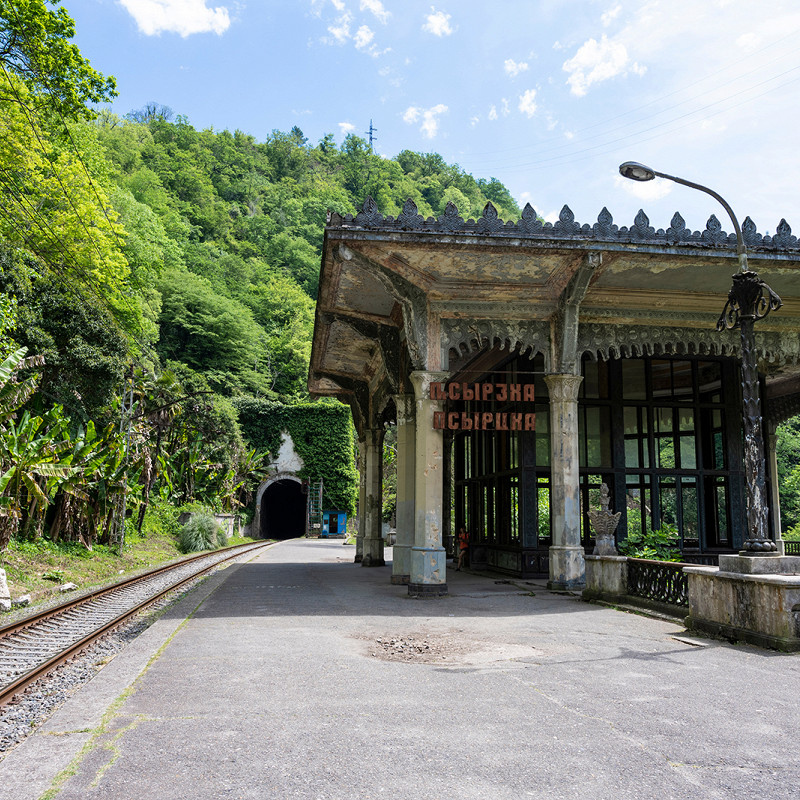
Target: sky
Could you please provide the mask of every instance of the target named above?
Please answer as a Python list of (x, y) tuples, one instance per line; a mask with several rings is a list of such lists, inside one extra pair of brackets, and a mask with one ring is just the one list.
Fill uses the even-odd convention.
[(618, 165), (630, 159), (714, 189), (728, 201), (741, 221), (749, 214), (762, 234), (773, 233), (783, 217), (800, 236), (800, 8), (798, 0), (529, 0), (402, 2), (373, 0), (63, 0), (76, 25), (76, 43), (95, 68), (117, 78), (119, 94), (111, 109), (121, 115), (152, 101), (168, 106), (199, 129), (242, 130), (262, 141), (274, 130), (288, 131), (297, 125), (312, 143), (331, 132), (340, 143), (349, 132), (366, 138), (372, 122), (375, 151), (389, 159), (404, 149), (439, 153), (477, 178), (498, 178), (522, 206), (529, 202), (544, 219), (555, 220), (566, 203), (579, 222), (592, 224), (605, 206), (619, 226), (630, 225), (641, 207), (655, 228), (667, 228), (676, 210), (693, 230), (702, 230), (712, 213), (731, 231), (725, 210), (710, 196), (662, 179), (640, 184), (620, 177)]

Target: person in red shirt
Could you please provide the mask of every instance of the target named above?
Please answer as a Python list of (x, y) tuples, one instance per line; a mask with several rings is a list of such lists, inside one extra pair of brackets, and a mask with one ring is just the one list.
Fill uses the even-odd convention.
[(469, 545), (469, 535), (463, 526), (459, 530), (457, 535), (459, 550), (459, 556), (456, 571), (460, 571), (466, 558)]

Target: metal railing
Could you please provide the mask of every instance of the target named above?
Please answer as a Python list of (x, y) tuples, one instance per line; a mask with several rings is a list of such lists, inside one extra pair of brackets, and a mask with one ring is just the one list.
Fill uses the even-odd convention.
[(679, 562), (669, 562), (632, 558), (628, 558), (627, 565), (627, 594), (666, 604), (688, 607), (688, 577), (683, 573), (683, 569), (687, 564)]
[(784, 540), (784, 551), (786, 555), (800, 555), (800, 540)]

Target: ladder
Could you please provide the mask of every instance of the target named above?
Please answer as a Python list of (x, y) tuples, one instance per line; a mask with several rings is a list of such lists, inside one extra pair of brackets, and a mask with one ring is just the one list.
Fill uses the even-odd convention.
[(322, 534), (323, 512), (323, 481), (320, 479), (316, 482), (309, 480), (308, 489), (308, 526), (307, 535), (311, 537), (318, 537)]

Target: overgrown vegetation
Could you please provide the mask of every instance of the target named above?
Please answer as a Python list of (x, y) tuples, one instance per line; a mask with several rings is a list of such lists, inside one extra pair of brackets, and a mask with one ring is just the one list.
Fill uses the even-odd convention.
[(676, 526), (665, 524), (659, 528), (643, 532), (630, 530), (625, 540), (619, 543), (618, 549), (621, 554), (629, 557), (669, 561), (681, 561), (681, 555), (678, 544), (679, 540), (678, 531)]
[(302, 477), (325, 480), (326, 504), (353, 513), (358, 489), (349, 410), (334, 401), (312, 404), (305, 390), (326, 210), (353, 213), (370, 194), (386, 213), (397, 214), (405, 197), (413, 197), (423, 215), (441, 214), (447, 202), (455, 202), (463, 216), (478, 216), (490, 199), (506, 218), (520, 213), (505, 187), (496, 180), (477, 180), (435, 154), (403, 152), (394, 159), (379, 158), (359, 137), (349, 136), (339, 146), (329, 134), (314, 145), (300, 130), (274, 131), (262, 142), (241, 131), (196, 130), (186, 118), (154, 102), (121, 118), (95, 106), (115, 96), (114, 79), (96, 73), (71, 41), (75, 27), (66, 11), (50, 0), (26, 0), (22, 3), (0, 3), (0, 374), (0, 549), (29, 542), (101, 554), (147, 534), (177, 536), (177, 509), (191, 503), (226, 512), (247, 509), (285, 430), (289, 432), (305, 465)]

